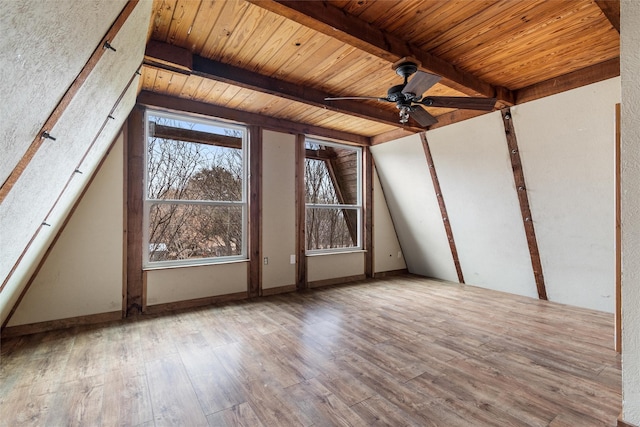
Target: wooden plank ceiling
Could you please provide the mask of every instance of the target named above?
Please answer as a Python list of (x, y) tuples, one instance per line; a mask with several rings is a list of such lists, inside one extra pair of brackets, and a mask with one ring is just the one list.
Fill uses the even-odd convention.
[[(155, 0), (149, 31), (149, 42), (140, 89), (325, 129), (381, 140), (393, 135), (422, 130), (414, 121), (401, 126), (395, 104), (375, 101), (324, 101), (325, 96), (367, 96), (384, 97), (389, 87), (403, 82), (392, 69), (392, 64), (404, 57), (416, 58), (424, 70), (442, 76), (441, 81), (426, 92), (432, 96), (480, 96), (497, 98), (496, 108), (520, 103), (619, 75), (619, 0), (377, 0), (285, 1), (263, 0)], [(431, 127), (446, 125), (484, 112), (438, 108), (427, 108), (439, 121)]]

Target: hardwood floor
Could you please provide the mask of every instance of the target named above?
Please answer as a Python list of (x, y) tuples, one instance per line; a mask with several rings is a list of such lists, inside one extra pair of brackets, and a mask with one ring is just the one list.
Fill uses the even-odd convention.
[(612, 315), (470, 287), (405, 276), (293, 294), (288, 294), (159, 316), (147, 316), (97, 327), (77, 328), (3, 340), (0, 376), (0, 423), (4, 426), (297, 426), (351, 425), (356, 426), (615, 426), (621, 407), (620, 361), (613, 347), (614, 320)]

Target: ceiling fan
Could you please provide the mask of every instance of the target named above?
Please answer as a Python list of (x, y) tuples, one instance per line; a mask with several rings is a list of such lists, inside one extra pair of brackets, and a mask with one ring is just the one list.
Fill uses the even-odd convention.
[[(358, 96), (336, 97), (326, 97), (325, 101), (348, 100), (375, 100), (385, 102), (394, 102), (399, 110), (400, 123), (406, 124), (410, 116), (421, 126), (426, 127), (437, 123), (437, 119), (425, 110), (422, 106), (493, 111), (497, 98), (465, 97), (439, 96), (422, 96), (424, 92), (437, 83), (441, 78), (440, 76), (418, 70), (417, 63), (406, 61), (394, 66), (396, 73), (405, 79), (402, 85), (395, 85), (388, 89), (386, 97)], [(415, 76), (409, 80), (411, 75)]]

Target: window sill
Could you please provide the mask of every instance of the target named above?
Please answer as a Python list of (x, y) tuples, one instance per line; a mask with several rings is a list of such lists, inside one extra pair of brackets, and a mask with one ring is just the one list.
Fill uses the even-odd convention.
[(241, 259), (237, 260), (232, 260), (216, 262), (197, 262), (185, 264), (171, 265), (167, 265), (149, 266), (143, 267), (142, 271), (148, 271), (165, 270), (182, 268), (199, 267), (222, 265), (236, 264), (241, 263), (247, 263), (250, 261), (247, 259)]
[(340, 255), (345, 254), (362, 253), (366, 253), (367, 251), (363, 249), (347, 249), (343, 250), (317, 252), (313, 252), (309, 251), (305, 253), (305, 256), (308, 257), (323, 256), (328, 255)]

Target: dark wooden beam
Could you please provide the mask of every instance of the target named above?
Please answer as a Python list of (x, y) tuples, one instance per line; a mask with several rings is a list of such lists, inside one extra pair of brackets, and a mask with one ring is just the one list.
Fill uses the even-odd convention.
[(611, 24), (620, 34), (620, 0), (595, 0), (595, 2), (600, 8)]
[(364, 273), (367, 278), (371, 278), (375, 276), (374, 256), (375, 246), (373, 241), (374, 215), (373, 209), (374, 197), (373, 189), (374, 177), (374, 164), (372, 155), (369, 147), (362, 148), (363, 180), (362, 190), (363, 196), (363, 248), (365, 251), (365, 269)]
[(324, 128), (316, 126), (306, 125), (290, 121), (232, 109), (183, 98), (175, 97), (146, 91), (142, 91), (138, 97), (138, 103), (149, 106), (164, 109), (222, 118), (239, 122), (256, 125), (269, 129), (288, 133), (321, 136), (339, 140), (346, 143), (363, 146), (367, 146), (371, 143), (368, 137)]
[[(395, 112), (366, 103), (348, 100), (337, 102), (324, 101), (326, 97), (337, 96), (316, 89), (273, 78), (199, 56), (194, 55), (192, 74), (202, 77), (226, 83), (248, 89), (280, 97), (336, 112), (342, 113), (395, 126), (399, 126), (398, 118)], [(418, 130), (423, 129), (415, 124), (407, 126)]]
[(112, 41), (118, 33), (137, 5), (138, 0), (129, 0), (119, 15), (93, 52), (80, 72), (68, 88), (31, 143), (24, 154), (0, 188), (0, 203), (2, 203), (21, 175), (46, 139), (44, 135), (53, 129), (56, 124), (98, 63), (100, 59), (107, 49), (105, 47), (105, 43)]
[(502, 109), (502, 115), (509, 154), (514, 176), (515, 186), (518, 198), (531, 260), (533, 272), (539, 299), (547, 300), (546, 289), (541, 261), (536, 238), (533, 220), (528, 200), (527, 191), (517, 140), (510, 108)]
[(306, 205), (305, 182), (305, 136), (299, 133), (296, 137), (295, 160), (295, 193), (296, 221), (296, 286), (298, 290), (303, 290), (308, 289), (308, 284), (306, 276)]
[[(490, 84), (423, 50), (393, 35), (383, 31), (327, 2), (260, 0), (249, 0), (250, 2), (357, 48), (375, 56), (394, 63), (405, 57), (411, 57), (420, 62), (421, 69), (434, 73), (442, 77), (440, 83), (468, 95), (492, 97), (499, 96), (509, 98), (507, 89), (498, 90)], [(509, 99), (498, 99), (507, 103)]]
[(551, 79), (520, 89), (515, 92), (516, 105), (533, 100), (552, 95), (615, 77), (620, 76), (620, 59), (619, 57)]
[(126, 173), (127, 191), (126, 205), (127, 209), (127, 279), (126, 312), (127, 316), (139, 314), (143, 311), (144, 300), (143, 295), (143, 271), (142, 267), (143, 229), (143, 220), (144, 176), (145, 166), (144, 162), (145, 156), (145, 127), (144, 108), (140, 106), (135, 106), (132, 111), (127, 122), (127, 159), (125, 160), (127, 167)]
[(621, 105), (619, 102), (616, 106), (615, 170), (615, 239), (615, 268), (616, 272), (615, 285), (615, 297), (616, 301), (615, 308), (615, 348), (618, 353), (622, 353), (622, 257), (622, 240), (621, 217)]
[(152, 136), (160, 138), (184, 141), (212, 145), (220, 146), (228, 148), (242, 149), (242, 142), (241, 138), (230, 136), (213, 134), (209, 132), (198, 131), (190, 129), (184, 129), (155, 124), (150, 129)]
[(249, 259), (249, 272), (248, 295), (250, 298), (260, 296), (262, 285), (262, 226), (262, 147), (262, 131), (260, 127), (254, 125), (249, 127), (249, 225), (248, 241)]
[(438, 202), (445, 231), (450, 248), (450, 250), (456, 271), (459, 283), (465, 283), (463, 274), (457, 250), (444, 199), (433, 159), (425, 132), (420, 134), (423, 147), (431, 177), (434, 189)]

